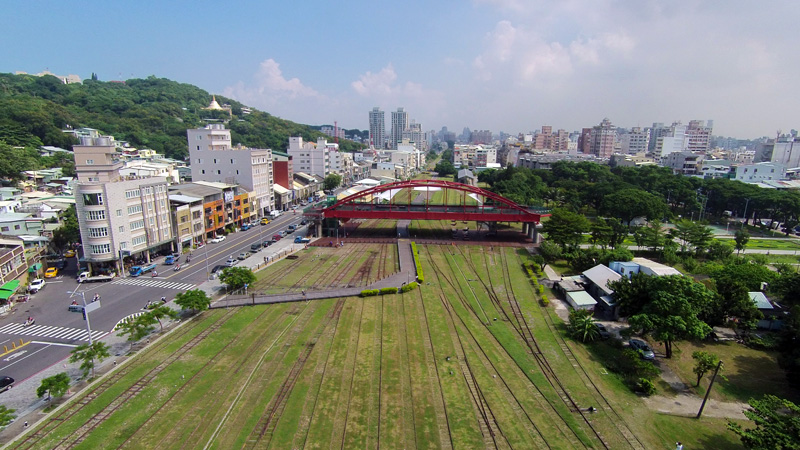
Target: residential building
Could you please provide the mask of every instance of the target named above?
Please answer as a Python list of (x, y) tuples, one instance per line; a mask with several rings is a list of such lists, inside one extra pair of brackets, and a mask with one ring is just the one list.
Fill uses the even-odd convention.
[(319, 176), (323, 178), (331, 172), (330, 154), (327, 142), (324, 138), (319, 138), (317, 144), (309, 142), (304, 143), (302, 137), (290, 137), (287, 152), (292, 158), (294, 171), (297, 171)]
[(409, 116), (407, 112), (405, 112), (404, 108), (400, 107), (396, 111), (392, 111), (391, 116), (391, 130), (389, 146), (392, 149), (396, 149), (398, 143), (402, 141), (404, 131), (409, 128)]
[(587, 154), (591, 154), (592, 142), (592, 128), (583, 128), (579, 136), (577, 143), (577, 149), (579, 153)]
[(325, 126), (321, 126), (320, 131), (330, 137), (337, 139), (345, 139), (345, 133), (344, 129), (332, 126), (326, 125)]
[(755, 158), (755, 162), (775, 162), (784, 164), (788, 168), (800, 167), (800, 140), (796, 132), (789, 134), (783, 134), (776, 137), (776, 139), (770, 139), (766, 142), (759, 145)]
[(75, 203), (83, 247), (83, 259), (92, 273), (123, 272), (122, 260), (124, 256), (142, 257), (149, 261), (151, 253), (170, 248), (174, 242), (174, 238), (167, 190), (168, 184), (166, 177), (152, 177), (122, 176), (120, 172), (123, 167), (115, 148), (107, 137), (82, 138), (82, 143), (73, 147), (75, 158), (75, 168), (78, 179), (75, 195)]
[(624, 154), (613, 154), (609, 162), (609, 167), (638, 167), (648, 165), (658, 165), (652, 157), (647, 156), (643, 153), (639, 153), (634, 155)]
[(293, 189), (292, 182), (293, 184), (293, 159), (288, 153), (273, 151), (273, 173), (274, 185), (279, 185), (286, 189)]
[(613, 154), (617, 137), (616, 131), (616, 127), (612, 124), (608, 118), (604, 118), (599, 125), (592, 128), (590, 137), (591, 139), (590, 151), (588, 152), (599, 158), (605, 159), (609, 158)]
[(713, 121), (711, 120), (706, 121), (698, 120), (690, 120), (685, 132), (686, 140), (685, 149), (691, 152), (706, 152), (710, 150), (710, 146), (713, 127)]
[(763, 162), (752, 164), (735, 166), (735, 172), (732, 178), (735, 180), (747, 183), (760, 183), (766, 181), (780, 180), (786, 178), (786, 174), (787, 170), (785, 164), (778, 162)]
[(40, 235), (43, 228), (43, 219), (40, 217), (35, 217), (29, 213), (13, 212), (0, 215), (0, 234), (12, 236), (31, 235)]
[(176, 248), (180, 248), (198, 246), (205, 241), (205, 235), (203, 198), (177, 194), (169, 194), (170, 207), (174, 226), (173, 232), (176, 242)]
[(671, 168), (674, 174), (689, 175), (700, 175), (701, 173), (700, 166), (706, 155), (703, 154), (687, 152), (674, 152), (669, 154), (662, 161), (663, 166)]
[(702, 161), (700, 169), (700, 174), (704, 179), (715, 178), (729, 178), (732, 172), (732, 161), (722, 159), (714, 160), (706, 159)]
[(268, 149), (254, 149), (241, 146), (232, 146), (230, 130), (226, 129), (223, 124), (210, 124), (203, 128), (187, 130), (187, 138), (192, 171), (192, 182), (202, 181), (241, 185), (245, 190), (254, 192), (258, 201), (259, 208), (257, 212), (259, 217), (266, 216), (274, 207), (274, 201), (272, 191), (273, 180), (272, 151)]
[(385, 149), (385, 135), (386, 137), (384, 112), (377, 107), (374, 107), (369, 113), (369, 133), (370, 145), (375, 148), (381, 149)]
[(170, 196), (179, 195), (202, 199), (204, 227), (204, 242), (209, 238), (220, 235), (235, 228), (239, 227), (245, 222), (250, 221), (251, 207), (249, 194), (244, 189), (237, 185), (231, 185), (223, 183), (199, 181), (170, 186), (169, 191)]
[(493, 140), (492, 137), (492, 132), (489, 130), (476, 130), (471, 133), (470, 139), (470, 143), (475, 144), (491, 144)]
[[(24, 245), (21, 238), (3, 235), (0, 238), (0, 285), (4, 285), (14, 280), (20, 280), (26, 273), (28, 269), (28, 264), (25, 255)], [(9, 299), (6, 296), (5, 300)]]
[(532, 145), (532, 149), (537, 150), (548, 150), (552, 152), (564, 152), (568, 151), (569, 139), (569, 133), (562, 129), (560, 129), (554, 134), (552, 130), (552, 126), (542, 126), (541, 131), (537, 132), (533, 138)]
[(643, 154), (647, 152), (648, 150), (650, 138), (650, 130), (639, 127), (634, 127), (626, 133), (625, 133), (620, 137), (621, 153), (631, 155), (642, 153)]

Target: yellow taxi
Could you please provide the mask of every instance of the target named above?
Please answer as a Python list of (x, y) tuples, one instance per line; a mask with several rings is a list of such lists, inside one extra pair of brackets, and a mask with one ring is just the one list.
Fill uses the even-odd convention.
[(58, 273), (58, 269), (55, 267), (49, 267), (45, 272), (44, 277), (47, 278), (52, 278), (56, 277)]
[(270, 220), (266, 218), (262, 218), (260, 222), (261, 225), (265, 225), (269, 224)]
[(71, 250), (66, 250), (68, 251), (64, 252), (64, 257), (70, 258), (75, 256), (75, 251)]

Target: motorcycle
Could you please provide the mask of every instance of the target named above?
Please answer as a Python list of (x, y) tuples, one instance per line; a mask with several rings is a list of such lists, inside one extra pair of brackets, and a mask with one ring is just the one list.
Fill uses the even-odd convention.
[(177, 272), (178, 271), (179, 271), (181, 267), (180, 264), (177, 264), (175, 265), (173, 270)]
[(154, 278), (158, 276), (156, 271), (153, 271), (152, 273), (152, 277)]
[(23, 327), (27, 327), (32, 325), (35, 324), (35, 320), (33, 317), (29, 317), (23, 325)]

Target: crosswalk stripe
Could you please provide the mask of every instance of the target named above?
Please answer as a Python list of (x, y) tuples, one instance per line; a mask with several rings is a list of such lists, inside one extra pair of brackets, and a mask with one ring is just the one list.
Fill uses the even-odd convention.
[[(38, 325), (34, 325), (26, 327), (20, 324), (13, 324), (9, 324), (0, 328), (0, 332), (11, 334), (19, 334), (23, 335), (68, 340), (81, 340), (88, 341), (88, 331), (78, 328)], [(92, 332), (92, 339), (99, 339), (106, 335), (108, 332), (96, 330)]]
[(136, 286), (142, 286), (164, 288), (179, 290), (189, 290), (195, 288), (195, 285), (187, 283), (183, 283), (160, 280), (134, 279), (126, 279), (113, 280), (112, 284), (120, 284)]

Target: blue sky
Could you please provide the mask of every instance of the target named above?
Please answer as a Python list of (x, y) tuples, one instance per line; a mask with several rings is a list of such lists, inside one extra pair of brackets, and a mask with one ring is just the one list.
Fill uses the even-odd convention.
[(556, 2), (508, 0), (369, 2), (362, 1), (230, 2), (97, 1), (37, 2), (12, 0), (4, 2), (4, 25), (0, 31), (0, 72), (49, 70), (58, 74), (77, 74), (86, 79), (95, 71), (103, 81), (153, 75), (193, 84), (214, 93), (221, 93), (278, 116), (310, 125), (337, 122), (341, 127), (367, 129), (367, 112), (376, 105), (388, 113), (402, 106), (426, 131), (446, 126), (459, 133), (463, 127), (513, 133), (531, 131), (545, 124), (571, 131), (597, 124), (606, 116), (617, 126), (630, 127), (677, 120), (714, 119), (716, 134), (750, 139), (799, 127), (796, 100), (800, 85), (800, 60), (796, 56), (800, 30), (794, 22), (799, 8), (796, 0), (750, 1), (563, 0)]

